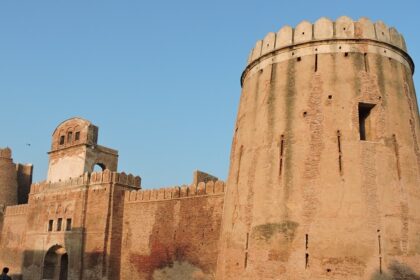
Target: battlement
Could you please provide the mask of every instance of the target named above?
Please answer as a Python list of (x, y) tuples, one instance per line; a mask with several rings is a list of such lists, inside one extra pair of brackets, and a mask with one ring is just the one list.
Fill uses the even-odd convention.
[(141, 188), (141, 179), (139, 176), (135, 176), (131, 174), (127, 174), (123, 172), (122, 173), (112, 172), (108, 171), (110, 170), (106, 170), (102, 172), (93, 172), (90, 177), (90, 184), (111, 183), (119, 184), (119, 185), (137, 188)]
[(198, 183), (197, 185), (193, 184), (189, 186), (186, 185), (167, 188), (148, 190), (130, 191), (126, 191), (125, 196), (125, 202), (138, 202), (161, 201), (170, 200), (183, 198), (194, 197), (209, 195), (223, 194), (225, 191), (225, 182), (217, 180), (219, 181), (209, 181), (205, 183), (203, 182)]
[(89, 175), (86, 171), (82, 176), (74, 178), (69, 178), (68, 180), (56, 182), (43, 182), (32, 184), (30, 193), (33, 194), (44, 192), (61, 190), (85, 185), (96, 185), (106, 183), (106, 184), (110, 183), (117, 184), (121, 186), (138, 189), (141, 188), (141, 179), (139, 176), (135, 176), (131, 174), (112, 172), (108, 170), (105, 170), (101, 172), (94, 172)]
[(408, 56), (404, 37), (393, 27), (389, 28), (386, 24), (381, 21), (374, 23), (366, 18), (361, 18), (357, 22), (348, 17), (342, 16), (334, 22), (329, 19), (324, 17), (319, 19), (313, 24), (307, 21), (303, 21), (294, 28), (287, 26), (282, 27), (277, 33), (271, 32), (267, 34), (263, 40), (259, 40), (249, 55), (248, 60), (248, 65), (263, 56), (271, 52), (281, 49), (289, 48), (293, 46), (313, 42), (340, 40), (369, 40), (384, 43), (400, 50)]
[(7, 148), (0, 148), (0, 158), (7, 159), (11, 159), (12, 157), (12, 153), (10, 148), (6, 147)]
[(20, 215), (25, 215), (28, 211), (29, 207), (28, 204), (23, 204), (21, 205), (7, 206), (5, 210), (5, 216)]

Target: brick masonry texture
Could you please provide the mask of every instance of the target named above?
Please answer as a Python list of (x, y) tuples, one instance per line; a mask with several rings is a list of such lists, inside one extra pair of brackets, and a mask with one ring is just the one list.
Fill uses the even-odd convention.
[[(241, 78), (242, 91), (232, 144), (229, 175), (226, 183), (205, 172), (195, 171), (191, 184), (153, 190), (143, 190), (140, 176), (118, 172), (118, 151), (98, 145), (99, 127), (77, 116), (63, 122), (53, 131), (47, 180), (32, 184), (32, 165), (13, 163), (11, 149), (0, 149), (0, 264), (10, 267), (13, 279), (99, 279), (191, 280), (284, 279), (290, 280), (340, 279), (420, 279), (420, 184), (419, 112), (412, 76), (414, 67), (403, 38), (395, 28), (389, 28), (382, 22), (373, 23), (365, 18), (354, 21), (347, 17), (341, 17), (334, 22), (323, 17), (314, 24), (304, 21), (295, 27), (284, 26), (277, 33), (271, 32), (253, 48)], [(93, 172), (95, 166), (101, 167), (103, 171)]]
[(242, 75), (242, 93), (231, 154), (231, 162), (226, 192), (216, 279), (420, 279), (420, 202), (418, 162), (419, 118), (417, 102), (412, 77), (414, 65), (407, 53), (403, 37), (393, 28), (389, 28), (382, 22), (373, 23), (367, 19), (353, 21), (345, 16), (334, 22), (324, 17), (312, 24), (305, 21), (293, 28), (287, 26), (257, 42), (249, 57), (248, 63)]

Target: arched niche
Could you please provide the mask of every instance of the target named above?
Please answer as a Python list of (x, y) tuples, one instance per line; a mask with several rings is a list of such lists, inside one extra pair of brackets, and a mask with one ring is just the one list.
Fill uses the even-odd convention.
[(43, 267), (42, 279), (47, 280), (67, 280), (68, 272), (68, 255), (66, 251), (62, 246), (58, 245), (54, 245), (47, 251), (44, 258)]

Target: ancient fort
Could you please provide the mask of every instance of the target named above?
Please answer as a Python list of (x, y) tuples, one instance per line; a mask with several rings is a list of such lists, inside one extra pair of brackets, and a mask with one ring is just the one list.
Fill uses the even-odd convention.
[[(196, 171), (191, 184), (155, 190), (142, 190), (141, 177), (118, 171), (118, 151), (98, 145), (98, 127), (83, 118), (74, 118), (61, 122), (52, 134), (48, 173), (45, 181), (32, 183), (32, 166), (13, 163), (11, 149), (0, 149), (0, 265), (10, 267), (14, 279), (159, 279), (199, 280), (284, 279), (288, 280), (315, 279), (420, 279), (420, 147), (418, 106), (413, 82), (414, 64), (407, 51), (404, 39), (394, 28), (363, 18), (355, 21), (347, 17), (340, 17), (334, 22), (323, 17), (314, 23), (303, 21), (294, 28), (287, 26), (257, 42), (250, 55), (241, 79), (242, 91), (232, 144), (229, 175), (226, 183), (204, 172)], [(94, 165), (100, 166), (102, 171), (94, 172)]]

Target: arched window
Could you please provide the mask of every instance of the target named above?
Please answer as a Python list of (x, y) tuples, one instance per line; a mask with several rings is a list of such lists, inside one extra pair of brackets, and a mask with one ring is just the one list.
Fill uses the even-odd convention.
[(96, 163), (93, 168), (93, 172), (101, 172), (105, 170), (106, 168), (106, 166), (104, 164), (100, 163)]
[(65, 143), (65, 136), (63, 135), (60, 136), (59, 144), (62, 145)]
[(80, 139), (80, 131), (76, 131), (75, 134), (75, 141), (79, 141)]

